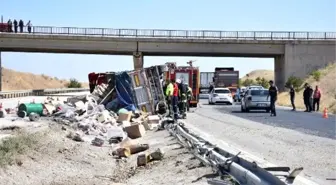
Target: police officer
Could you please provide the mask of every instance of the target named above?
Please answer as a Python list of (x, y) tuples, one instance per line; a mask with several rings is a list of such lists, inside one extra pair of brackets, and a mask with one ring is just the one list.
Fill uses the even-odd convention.
[(275, 104), (277, 99), (278, 89), (274, 84), (275, 83), (271, 80), (270, 79), (269, 84), (270, 84), (269, 93), (267, 97), (267, 101), (270, 96), (271, 113), (271, 116), (276, 116)]
[(190, 109), (190, 102), (192, 98), (193, 94), (192, 93), (192, 88), (190, 86), (186, 86), (188, 87), (187, 92), (187, 102), (186, 107), (187, 105), (187, 111), (191, 110)]
[(290, 87), (290, 93), (289, 91), (290, 96), (290, 100), (293, 108), (292, 111), (295, 111), (296, 110), (295, 103), (295, 90), (292, 84)]

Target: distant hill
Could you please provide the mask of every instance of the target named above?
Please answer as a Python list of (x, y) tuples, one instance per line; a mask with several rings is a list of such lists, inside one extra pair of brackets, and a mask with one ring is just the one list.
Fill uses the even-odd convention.
[(248, 77), (248, 79), (252, 79), (254, 80), (259, 77), (262, 78), (263, 76), (266, 80), (270, 81), (268, 80), (274, 80), (274, 71), (272, 70), (255, 70), (248, 73), (248, 74), (241, 78), (242, 81), (246, 80)]
[[(65, 87), (68, 82), (68, 80), (60, 79), (41, 74), (42, 75), (36, 74), (23, 72), (19, 72), (14, 70), (3, 68), (2, 69), (2, 74), (3, 72), (2, 79), (3, 91), (20, 90), (36, 89), (57, 88), (65, 88)], [(86, 83), (82, 83), (83, 88), (84, 87), (88, 87), (88, 83), (84, 82)]]

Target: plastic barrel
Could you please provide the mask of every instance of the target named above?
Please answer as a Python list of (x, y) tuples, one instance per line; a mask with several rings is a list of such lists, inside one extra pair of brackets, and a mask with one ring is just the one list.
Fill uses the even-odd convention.
[(27, 116), (28, 116), (32, 113), (37, 113), (35, 114), (42, 115), (43, 113), (43, 104), (39, 103), (24, 103), (20, 104), (18, 108), (18, 112), (24, 111), (24, 113), (25, 111)]

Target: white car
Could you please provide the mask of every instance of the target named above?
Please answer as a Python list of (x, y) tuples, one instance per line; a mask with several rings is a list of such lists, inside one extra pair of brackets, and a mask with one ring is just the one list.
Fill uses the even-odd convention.
[(231, 91), (227, 88), (214, 88), (209, 95), (209, 104), (224, 103), (232, 105), (234, 100), (233, 99), (232, 94), (231, 96)]
[(267, 89), (248, 89), (245, 93), (242, 99), (241, 107), (241, 111), (244, 112), (248, 112), (251, 110), (265, 110), (266, 112), (270, 112), (271, 108), (269, 99), (267, 99), (269, 92)]

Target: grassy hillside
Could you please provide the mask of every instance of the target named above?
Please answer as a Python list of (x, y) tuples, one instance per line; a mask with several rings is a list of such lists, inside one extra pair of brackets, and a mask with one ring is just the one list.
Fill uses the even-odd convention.
[(252, 79), (254, 80), (259, 77), (262, 78), (262, 77), (266, 79), (267, 81), (272, 80), (274, 80), (274, 71), (272, 70), (256, 70), (252, 71), (243, 77), (242, 76), (241, 81), (243, 81), (247, 79)]
[[(32, 73), (20, 72), (9, 69), (3, 68), (2, 73), (2, 83), (3, 91), (20, 90), (36, 89), (53, 88), (65, 88), (65, 87), (68, 82), (67, 80), (61, 80), (55, 77), (50, 77), (50, 76), (34, 74)], [(88, 84), (86, 83), (82, 83), (83, 88), (88, 86)]]
[[(336, 65), (335, 63), (327, 66), (326, 68), (318, 70), (320, 74), (320, 78), (318, 81), (313, 77), (316, 75), (311, 75), (309, 78), (305, 79), (305, 82), (311, 84), (314, 89), (317, 84), (320, 88), (322, 93), (320, 108), (320, 111), (323, 111), (324, 107), (328, 108), (329, 112), (334, 113), (336, 113)], [(289, 93), (285, 92), (279, 95), (278, 105), (290, 106)], [(300, 108), (306, 108), (304, 107), (303, 98), (303, 89), (298, 92), (297, 93), (295, 102), (297, 107)]]

